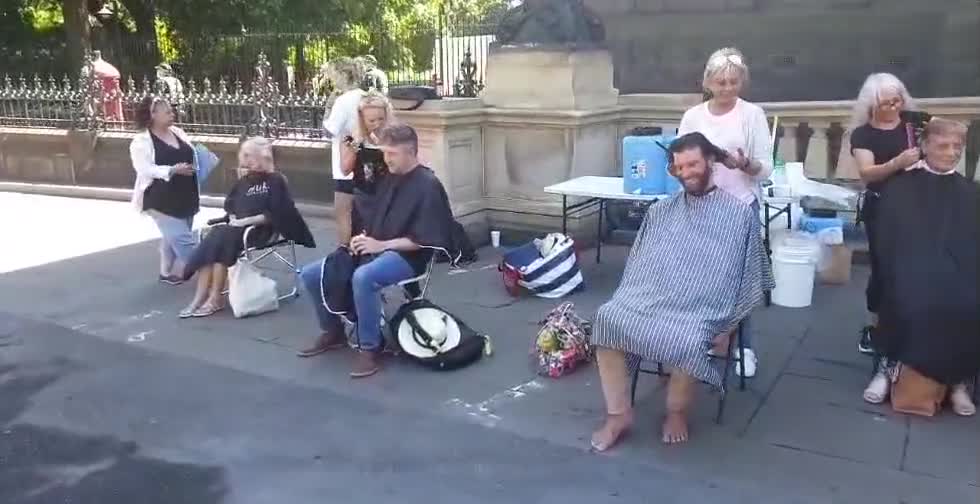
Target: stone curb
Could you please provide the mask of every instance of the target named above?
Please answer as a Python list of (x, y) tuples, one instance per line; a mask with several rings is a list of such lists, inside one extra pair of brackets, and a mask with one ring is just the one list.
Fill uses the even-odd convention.
[[(82, 186), (74, 186), (51, 184), (11, 182), (0, 181), (0, 192), (10, 192), (54, 196), (93, 199), (99, 199), (119, 201), (130, 201), (132, 196), (132, 190), (115, 188)], [(334, 214), (333, 206), (320, 204), (298, 202), (297, 207), (304, 216), (333, 219)], [(201, 202), (202, 206), (222, 208), (225, 200), (224, 196), (202, 195)]]

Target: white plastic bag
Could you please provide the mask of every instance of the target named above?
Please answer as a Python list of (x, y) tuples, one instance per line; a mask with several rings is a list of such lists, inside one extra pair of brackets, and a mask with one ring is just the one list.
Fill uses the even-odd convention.
[(260, 271), (249, 262), (241, 260), (229, 269), (229, 303), (236, 318), (241, 318), (277, 310), (279, 307), (277, 287), (275, 281), (262, 275)]

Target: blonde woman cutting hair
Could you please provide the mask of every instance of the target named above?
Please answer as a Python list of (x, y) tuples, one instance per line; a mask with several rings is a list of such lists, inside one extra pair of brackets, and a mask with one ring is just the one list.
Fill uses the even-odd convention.
[[(741, 52), (734, 48), (723, 48), (714, 52), (707, 61), (703, 76), (703, 86), (708, 97), (707, 101), (686, 111), (678, 128), (678, 136), (693, 132), (700, 132), (713, 144), (727, 151), (730, 156), (715, 163), (712, 170), (712, 178), (715, 185), (751, 206), (758, 212), (761, 198), (760, 182), (768, 178), (772, 172), (773, 157), (769, 126), (764, 111), (758, 106), (739, 97), (749, 81), (749, 69)], [(745, 350), (744, 361), (745, 377), (755, 376), (757, 368), (757, 358), (753, 348), (749, 323), (747, 318), (743, 324), (742, 337)], [(736, 366), (741, 373), (742, 366)]]
[(378, 92), (369, 92), (359, 101), (357, 120), (352, 136), (345, 141), (342, 153), (342, 169), (345, 175), (351, 175), (353, 179), (354, 197), (351, 219), (353, 234), (361, 233), (371, 218), (377, 182), (388, 173), (383, 153), (378, 146), (379, 140), (376, 135), (384, 127), (394, 122), (394, 112), (389, 100)]
[(178, 315), (182, 318), (209, 316), (223, 309), (224, 303), (222, 294), (227, 276), (228, 268), (236, 263), (245, 246), (244, 239), (246, 227), (257, 226), (249, 235), (248, 247), (266, 244), (276, 233), (310, 248), (315, 245), (306, 225), (296, 210), (284, 177), (275, 171), (271, 141), (261, 137), (254, 137), (244, 141), (239, 150), (239, 179), (226, 197), (224, 204), (227, 222), (212, 229), (193, 252), (185, 273), (187, 278), (198, 271), (197, 289), (193, 301)]
[(340, 244), (347, 245), (351, 237), (351, 215), (354, 191), (351, 173), (344, 173), (342, 166), (343, 152), (342, 144), (352, 135), (357, 127), (358, 105), (366, 93), (359, 87), (363, 81), (365, 69), (359, 60), (352, 58), (340, 58), (328, 63), (323, 70), (323, 76), (334, 83), (335, 93), (339, 93), (330, 105), (323, 124), (325, 130), (332, 139), (331, 150), (331, 169), (334, 182), (334, 206), (338, 240)]

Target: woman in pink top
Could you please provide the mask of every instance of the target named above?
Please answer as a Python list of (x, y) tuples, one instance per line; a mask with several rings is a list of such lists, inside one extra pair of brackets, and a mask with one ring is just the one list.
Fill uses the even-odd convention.
[[(734, 48), (723, 48), (713, 53), (707, 62), (703, 77), (703, 86), (709, 97), (707, 101), (686, 111), (678, 128), (678, 135), (697, 131), (703, 134), (714, 144), (729, 152), (730, 156), (722, 162), (715, 165), (713, 171), (713, 180), (716, 186), (745, 202), (759, 212), (761, 196), (760, 182), (768, 178), (772, 172), (773, 157), (769, 126), (764, 111), (758, 106), (738, 97), (749, 80), (749, 70), (740, 51)], [(745, 377), (755, 376), (757, 368), (757, 358), (752, 347), (751, 332), (747, 319), (743, 325), (742, 338), (745, 349), (744, 361)]]

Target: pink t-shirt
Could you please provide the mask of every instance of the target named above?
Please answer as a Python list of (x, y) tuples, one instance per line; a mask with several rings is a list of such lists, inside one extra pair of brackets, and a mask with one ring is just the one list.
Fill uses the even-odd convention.
[(713, 168), (713, 180), (716, 186), (749, 204), (760, 197), (759, 182), (769, 177), (772, 171), (772, 148), (770, 144), (769, 128), (761, 108), (739, 99), (732, 110), (722, 115), (715, 115), (710, 112), (706, 102), (692, 108), (684, 114), (677, 135), (693, 132), (700, 132), (715, 145), (729, 152), (734, 152), (741, 148), (745, 155), (759, 162), (763, 169), (753, 177), (743, 171), (730, 169), (720, 163), (716, 163)]

